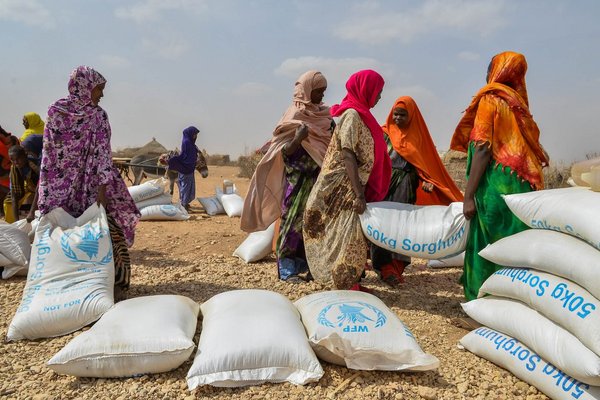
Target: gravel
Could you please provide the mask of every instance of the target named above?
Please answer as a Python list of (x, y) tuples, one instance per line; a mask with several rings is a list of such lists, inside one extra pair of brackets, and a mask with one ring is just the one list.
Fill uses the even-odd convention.
[[(325, 373), (319, 382), (302, 387), (289, 384), (273, 384), (231, 389), (227, 388), (201, 387), (192, 392), (188, 391), (185, 378), (193, 357), (176, 370), (167, 373), (123, 379), (97, 379), (60, 376), (47, 368), (45, 363), (82, 330), (62, 337), (0, 344), (0, 398), (13, 399), (157, 399), (383, 399), (548, 399), (544, 395), (504, 370), (466, 351), (457, 349), (458, 340), (467, 332), (450, 324), (450, 318), (462, 316), (459, 303), (463, 300), (459, 269), (426, 269), (424, 260), (416, 260), (406, 271), (406, 282), (396, 290), (381, 283), (373, 272), (369, 271), (363, 283), (388, 305), (412, 331), (423, 349), (439, 358), (442, 366), (436, 371), (408, 373), (351, 370), (323, 362)], [(131, 252), (133, 265), (130, 297), (160, 294), (178, 294), (187, 296), (200, 303), (221, 292), (243, 288), (261, 288), (280, 292), (293, 301), (305, 295), (331, 288), (315, 282), (292, 285), (278, 280), (274, 256), (255, 264), (247, 264), (229, 255), (246, 235), (238, 229), (239, 219), (222, 216), (210, 217), (196, 213), (191, 220), (183, 222), (140, 222), (136, 244)], [(5, 338), (8, 326), (20, 301), (25, 282), (23, 277), (0, 282), (0, 335)], [(194, 342), (198, 343), (201, 327), (200, 320)]]

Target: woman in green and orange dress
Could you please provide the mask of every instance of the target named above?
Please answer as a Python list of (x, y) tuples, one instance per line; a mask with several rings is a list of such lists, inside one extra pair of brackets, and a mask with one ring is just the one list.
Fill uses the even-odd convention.
[(471, 220), (462, 278), (466, 300), (475, 299), (481, 286), (486, 279), (501, 267), (477, 255), (484, 247), (500, 239), (527, 229), (526, 225), (513, 215), (502, 198), (503, 194), (523, 193), (544, 188), (542, 168), (548, 164), (548, 157), (539, 141), (539, 130), (530, 112), (525, 81), (527, 63), (523, 55), (515, 52), (503, 52), (493, 57), (488, 67), (487, 84), (476, 94), (456, 129), (451, 142), (452, 149), (468, 153), (467, 164), (467, 186), (465, 191), (463, 211), (466, 218)]

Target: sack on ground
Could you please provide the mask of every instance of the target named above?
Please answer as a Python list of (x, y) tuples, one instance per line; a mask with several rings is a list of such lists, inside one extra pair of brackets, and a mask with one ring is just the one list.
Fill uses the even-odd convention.
[(588, 400), (600, 400), (600, 388), (591, 386), (575, 379), (545, 360), (525, 345), (514, 338), (487, 327), (480, 327), (464, 336), (460, 341), (461, 345), (469, 351), (509, 371), (520, 379), (530, 384), (552, 399), (557, 400), (569, 399)]
[(181, 204), (177, 203), (178, 204), (160, 205), (155, 205), (146, 207), (140, 210), (141, 216), (140, 220), (159, 220), (168, 221), (173, 220), (175, 221), (186, 220), (190, 218), (189, 214)]
[(28, 265), (31, 251), (31, 247), (26, 227), (29, 225), (26, 220), (21, 220), (11, 224), (0, 224), (0, 267), (2, 271), (1, 275), (2, 279), (7, 279), (16, 275), (23, 275), (27, 273)]
[(197, 198), (207, 214), (211, 216), (221, 214), (225, 214), (225, 210), (216, 195), (212, 197), (201, 197)]
[(78, 218), (74, 218), (60, 207), (43, 216), (37, 228), (33, 246), (29, 271), (21, 302), (9, 327), (7, 335), (7, 340), (32, 339), (59, 336), (72, 332), (83, 327), (96, 320), (113, 305), (114, 266), (112, 246), (105, 211), (94, 203)]
[(437, 259), (452, 256), (464, 251), (468, 235), (469, 223), (464, 217), (462, 209), (462, 203), (457, 202), (446, 206), (417, 206), (408, 204), (392, 202), (378, 202), (367, 204), (367, 209), (360, 217), (363, 233), (370, 241), (378, 246), (393, 252), (413, 257), (428, 259)]
[(128, 189), (131, 196), (136, 203), (145, 200), (158, 196), (168, 191), (169, 181), (163, 177), (157, 179), (148, 181), (143, 183), (144, 184), (129, 187)]
[(222, 387), (235, 387), (259, 384), (265, 382), (289, 382), (301, 385), (319, 380), (323, 374), (321, 366), (309, 344), (298, 311), (288, 299), (280, 294), (264, 290), (235, 290), (216, 295), (202, 305), (203, 325), (196, 356), (187, 376), (188, 387), (191, 391), (200, 385), (210, 385)]
[(439, 366), (439, 359), (422, 351), (413, 335), (397, 316), (378, 298), (367, 293), (354, 291), (328, 291), (305, 296), (294, 303), (299, 310), (311, 344), (317, 356), (323, 360), (357, 370), (380, 370), (397, 371), (401, 370), (418, 371), (432, 370)]
[(464, 258), (465, 252), (460, 253), (460, 254), (450, 257), (434, 260), (428, 260), (427, 266), (431, 268), (444, 268), (459, 267), (463, 267), (464, 263)]
[(70, 375), (81, 377), (127, 377), (145, 374), (166, 372), (177, 368), (190, 357), (195, 346), (193, 340), (196, 329), (199, 307), (197, 303), (187, 297), (175, 295), (158, 295), (133, 298), (118, 303), (104, 314), (89, 330), (78, 335), (48, 361), (48, 367), (59, 374)]
[(168, 205), (172, 204), (172, 198), (170, 194), (168, 193), (164, 193), (157, 196), (138, 202), (136, 202), (136, 206), (137, 206), (139, 210), (141, 210), (146, 207), (156, 205)]
[(532, 228), (552, 230), (565, 233), (585, 240), (597, 249), (600, 249), (600, 194), (587, 188), (573, 187), (575, 188), (566, 188), (537, 191), (526, 193), (503, 196), (506, 203), (513, 213), (526, 224)]
[(542, 357), (567, 374), (580, 381), (592, 385), (600, 385), (600, 357), (586, 347), (573, 335), (526, 305), (517, 301), (493, 296), (489, 296), (462, 304), (464, 311), (472, 318), (483, 325), (515, 338), (530, 348)]
[(12, 223), (11, 225), (22, 231), (28, 235), (29, 235), (32, 230), (32, 224), (26, 221), (28, 220), (25, 219), (21, 219)]
[(504, 268), (491, 275), (484, 283), (479, 291), (479, 297), (489, 294), (521, 301), (544, 316), (573, 334), (587, 347), (600, 356), (600, 301), (583, 288), (575, 283), (561, 277), (543, 272), (524, 268)]
[(216, 195), (223, 207), (226, 213), (230, 217), (240, 217), (243, 209), (244, 199), (237, 193), (237, 189), (234, 184), (234, 192), (231, 194), (223, 194), (222, 188), (216, 187)]
[(266, 229), (267, 230), (250, 233), (247, 237), (236, 249), (233, 253), (233, 256), (236, 256), (248, 263), (256, 262), (268, 256), (272, 251), (272, 245), (274, 236), (275, 222)]
[(527, 267), (561, 276), (578, 284), (587, 290), (596, 298), (600, 300), (600, 252), (585, 242), (571, 236), (550, 230), (530, 229), (502, 239), (486, 247), (479, 252), (480, 256), (499, 265), (511, 267)]

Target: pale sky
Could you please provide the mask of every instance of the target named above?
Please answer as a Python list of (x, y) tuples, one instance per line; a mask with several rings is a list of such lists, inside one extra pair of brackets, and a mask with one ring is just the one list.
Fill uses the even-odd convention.
[(327, 105), (338, 103), (345, 93), (344, 83), (352, 72), (369, 68), (380, 72), (386, 81), (381, 102), (371, 111), (383, 123), (396, 97), (403, 95), (413, 96), (419, 106), (439, 151), (447, 151), (452, 133), (462, 113), (484, 81), (489, 59), (498, 52), (511, 50), (523, 53), (528, 62), (527, 84), (531, 110), (541, 130), (541, 141), (554, 161), (570, 162), (582, 159), (589, 153), (600, 153), (600, 0), (371, 0), (297, 0), (0, 0), (0, 125), (20, 137), (22, 114), (34, 110), (45, 118), (49, 104), (66, 95), (69, 72), (78, 65), (92, 65), (108, 79), (101, 106), (107, 110), (111, 122), (113, 149), (141, 145), (155, 137), (168, 148), (180, 147), (182, 129), (193, 124), (201, 130), (197, 144), (212, 154), (229, 154), (234, 158), (259, 147), (270, 138), (273, 128), (291, 101), (295, 79), (309, 68), (322, 71), (330, 83), (324, 100)]

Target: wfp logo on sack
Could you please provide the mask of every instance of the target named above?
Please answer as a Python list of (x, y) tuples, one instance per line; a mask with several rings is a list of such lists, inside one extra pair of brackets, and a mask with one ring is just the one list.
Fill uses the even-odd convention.
[(177, 208), (171, 205), (161, 205), (160, 208), (160, 210), (165, 216), (172, 217), (177, 215)]
[(112, 261), (112, 247), (109, 240), (101, 241), (104, 243), (109, 243), (108, 249), (102, 249), (107, 252), (100, 258), (100, 240), (109, 235), (108, 230), (103, 230), (99, 228), (93, 228), (87, 225), (81, 229), (70, 233), (63, 233), (61, 240), (61, 248), (65, 256), (72, 261), (83, 264), (104, 265)]
[(370, 330), (382, 327), (387, 322), (387, 318), (384, 313), (372, 305), (364, 302), (352, 301), (353, 302), (334, 303), (329, 305), (322, 309), (318, 316), (318, 324), (328, 327), (341, 330), (344, 332), (369, 332)]

